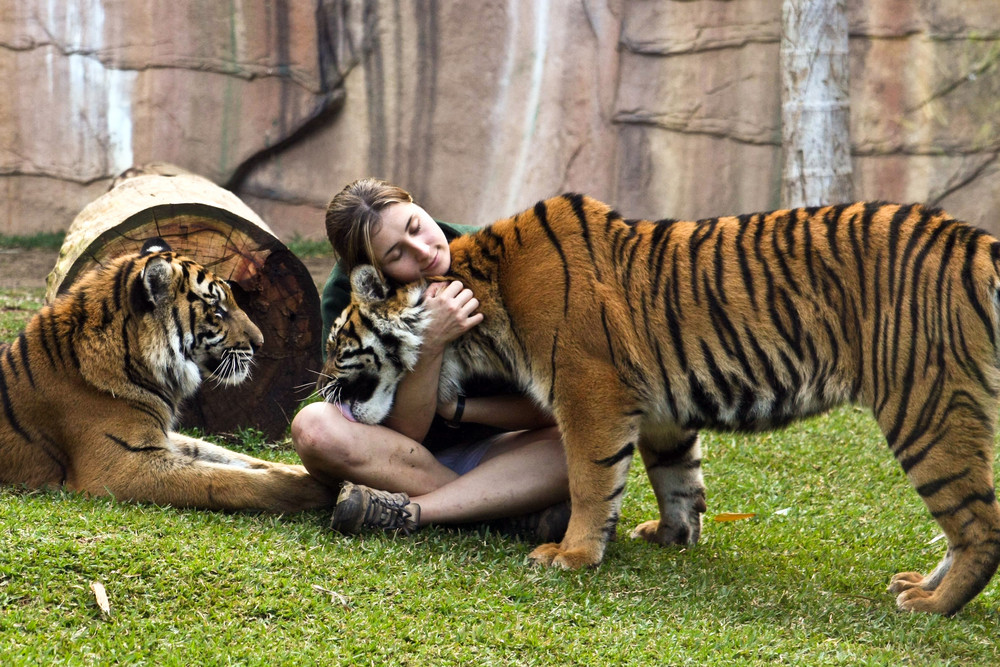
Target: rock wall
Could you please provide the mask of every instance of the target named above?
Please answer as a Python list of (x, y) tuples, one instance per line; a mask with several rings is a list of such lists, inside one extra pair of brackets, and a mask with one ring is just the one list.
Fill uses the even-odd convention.
[[(296, 234), (322, 238), (322, 213), (331, 195), (359, 175), (379, 175), (407, 187), (436, 217), (481, 224), (568, 189), (606, 199), (629, 217), (697, 217), (778, 207), (781, 160), (778, 52), (782, 0), (349, 0), (135, 3), (119, 0), (0, 0), (0, 79), (7, 85), (0, 106), (0, 234), (65, 229), (82, 207), (104, 191), (113, 176), (132, 164), (170, 161), (234, 190), (284, 238)], [(930, 201), (1000, 234), (1000, 59), (1000, 25), (995, 0), (942, 3), (929, 0), (849, 0), (854, 197)]]

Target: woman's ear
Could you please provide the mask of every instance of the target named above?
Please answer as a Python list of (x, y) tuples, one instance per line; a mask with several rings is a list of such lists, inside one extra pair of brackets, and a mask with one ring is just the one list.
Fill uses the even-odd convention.
[(369, 303), (385, 301), (389, 293), (388, 286), (374, 266), (368, 265), (358, 265), (351, 273), (350, 279), (353, 293), (359, 300)]

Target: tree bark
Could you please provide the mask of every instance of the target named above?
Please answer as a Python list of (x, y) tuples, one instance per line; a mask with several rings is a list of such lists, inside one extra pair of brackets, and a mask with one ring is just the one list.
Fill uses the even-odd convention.
[(783, 27), (780, 45), (780, 63), (782, 71), (782, 137), (784, 154), (781, 197), (783, 206), (794, 207), (846, 202), (852, 199), (852, 174), (849, 125), (849, 69), (846, 0), (785, 0), (783, 6)]

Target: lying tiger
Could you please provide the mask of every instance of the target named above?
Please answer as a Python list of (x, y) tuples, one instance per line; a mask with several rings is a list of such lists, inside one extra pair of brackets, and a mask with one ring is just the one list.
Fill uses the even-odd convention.
[[(440, 397), (451, 401), (466, 376), (487, 373), (512, 379), (554, 414), (563, 435), (570, 475), (572, 517), (563, 542), (540, 545), (530, 555), (538, 563), (574, 569), (599, 563), (617, 523), (630, 460), (639, 452), (656, 495), (660, 518), (639, 525), (632, 534), (658, 544), (696, 543), (706, 506), (697, 433), (700, 428), (764, 431), (849, 401), (870, 407), (894, 455), (948, 538), (947, 554), (932, 574), (897, 573), (890, 586), (901, 609), (953, 614), (985, 587), (1000, 562), (1000, 509), (994, 494), (993, 445), (1000, 389), (998, 344), (1000, 307), (1000, 242), (938, 210), (912, 205), (860, 203), (710, 219), (697, 222), (626, 220), (600, 201), (569, 193), (452, 242), (451, 279), (461, 280), (479, 299), (484, 322), (450, 345), (441, 376)], [(389, 412), (394, 388), (417, 357), (422, 329), (422, 284), (390, 289), (371, 266), (352, 272), (353, 299), (331, 331), (325, 375), (333, 379), (323, 395), (338, 396), (360, 420), (375, 424)]]
[(173, 432), (180, 403), (196, 391), (204, 376), (224, 385), (236, 385), (248, 376), (254, 352), (263, 344), (262, 334), (235, 302), (228, 286), (194, 261), (175, 255), (164, 241), (147, 240), (140, 253), (120, 257), (103, 268), (89, 272), (50, 305), (37, 312), (12, 344), (0, 346), (0, 482), (31, 487), (61, 487), (94, 495), (110, 494), (119, 499), (209, 509), (289, 512), (332, 505), (336, 498), (301, 467), (264, 461)]

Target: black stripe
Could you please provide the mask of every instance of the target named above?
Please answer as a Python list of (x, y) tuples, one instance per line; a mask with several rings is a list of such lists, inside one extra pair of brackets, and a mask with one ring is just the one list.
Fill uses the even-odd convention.
[(826, 225), (826, 233), (830, 254), (836, 262), (842, 264), (843, 260), (840, 254), (839, 241), (837, 234), (841, 216), (845, 207), (841, 205), (830, 207), (824, 216), (824, 222)]
[(751, 216), (739, 216), (740, 229), (736, 239), (736, 253), (739, 263), (744, 286), (752, 304), (755, 309), (757, 308), (753, 274), (748, 261), (748, 253), (743, 245), (743, 240), (751, 221)]
[(547, 221), (547, 209), (545, 203), (540, 201), (534, 206), (534, 212), (540, 224), (559, 256), (562, 263), (564, 283), (564, 315), (568, 314), (570, 291), (570, 274), (569, 265), (563, 249), (557, 237)]
[(939, 478), (931, 482), (925, 483), (916, 487), (917, 493), (922, 497), (926, 498), (937, 493), (946, 486), (969, 475), (972, 468), (966, 468), (958, 473), (944, 477)]
[[(849, 224), (849, 238), (852, 252), (855, 263), (855, 269), (858, 277), (859, 295), (861, 306), (862, 317), (867, 318), (867, 280), (865, 272), (865, 264), (863, 252), (860, 240), (858, 237), (858, 225), (865, 223), (859, 221), (857, 215), (853, 215)], [(865, 213), (867, 216), (867, 204)]]
[(109, 433), (105, 433), (105, 436), (113, 442), (131, 452), (145, 452), (150, 451), (165, 450), (165, 447), (155, 446), (151, 446), (137, 447), (131, 446), (128, 442)]
[(938, 434), (933, 438), (919, 451), (903, 459), (898, 459), (901, 467), (905, 473), (909, 473), (915, 466), (922, 462), (925, 458), (938, 444), (944, 440), (945, 434)]
[(596, 278), (598, 282), (602, 282), (602, 277), (600, 269), (600, 265), (596, 258), (590, 234), (589, 225), (583, 203), (583, 196), (575, 193), (570, 193), (562, 196), (569, 201), (574, 212), (580, 224), (582, 233), (590, 258), (596, 274)]
[(889, 223), (889, 233), (888, 237), (889, 253), (888, 281), (890, 303), (894, 303), (895, 297), (896, 265), (898, 250), (898, 246), (900, 242), (901, 225), (909, 214), (912, 206), (900, 206), (893, 215)]
[(139, 376), (132, 362), (131, 348), (128, 337), (128, 326), (129, 318), (127, 315), (122, 321), (122, 325), (120, 335), (123, 346), (124, 352), (122, 363), (129, 381), (160, 399), (170, 410), (172, 414), (176, 411), (176, 407), (168, 396), (163, 392), (161, 388), (151, 383), (147, 382)]
[[(632, 248), (629, 253), (629, 256), (625, 263), (626, 270), (621, 282), (622, 286), (626, 289), (630, 289), (632, 272), (635, 264), (635, 258), (638, 252), (640, 244), (639, 245), (638, 239), (632, 246)], [(641, 288), (645, 290), (647, 286), (643, 285)]]
[(801, 294), (800, 288), (790, 267), (786, 259), (785, 254), (781, 249), (779, 243), (780, 235), (778, 231), (779, 224), (783, 222), (788, 226), (791, 213), (785, 218), (779, 219), (775, 219), (773, 223), (773, 230), (771, 236), (771, 245), (775, 260), (784, 278), (784, 282), (797, 294)]
[(661, 278), (664, 262), (663, 258), (668, 246), (674, 228), (671, 220), (663, 220), (657, 222), (650, 237), (650, 245), (647, 260), (648, 271), (653, 274), (651, 295), (654, 302), (657, 298), (661, 285)]
[(744, 339), (748, 341), (756, 356), (761, 367), (764, 371), (764, 379), (768, 386), (772, 391), (776, 399), (783, 394), (785, 390), (777, 375), (774, 365), (754, 335), (750, 330), (748, 325), (744, 325)]
[[(14, 360), (13, 351), (13, 345), (4, 343), (0, 343), (0, 348), (3, 352), (3, 356), (11, 373), (13, 374), (15, 382), (20, 379), (20, 372), (17, 365)], [(2, 366), (0, 366), (0, 373), (3, 373)]]
[(689, 260), (690, 264), (689, 269), (692, 296), (695, 304), (700, 304), (700, 297), (698, 287), (698, 265), (701, 246), (712, 236), (718, 222), (717, 218), (699, 222), (695, 228), (689, 239)]
[[(402, 342), (397, 337), (383, 331), (377, 326), (374, 321), (363, 312), (359, 310), (358, 315), (362, 325), (367, 331), (375, 336), (389, 355), (397, 356)], [(374, 351), (369, 348), (365, 348), (368, 350)], [(358, 339), (360, 344), (360, 337)]]
[[(548, 405), (550, 406), (554, 405), (554, 394), (556, 382), (556, 377), (557, 367), (556, 360), (559, 337), (559, 331), (557, 327), (553, 337), (552, 345), (550, 355), (550, 368), (551, 378), (549, 390)], [(527, 358), (527, 354), (525, 351), (525, 355)]]
[(606, 304), (602, 301), (600, 309), (601, 322), (606, 342), (611, 364), (617, 368), (617, 364), (615, 359), (614, 348), (612, 340), (611, 332), (608, 325), (606, 310)]
[(744, 373), (751, 383), (756, 384), (755, 375), (747, 357), (745, 349), (740, 341), (738, 333), (727, 312), (719, 301), (715, 299), (713, 295), (709, 295), (708, 303), (711, 320), (718, 339), (728, 355), (735, 358), (739, 363)]
[(2, 400), (5, 414), (8, 422), (13, 430), (22, 438), (31, 443), (32, 439), (22, 427), (14, 412), (13, 406), (8, 393), (8, 389), (4, 373), (0, 369), (0, 400)]
[(681, 370), (685, 372), (688, 370), (688, 362), (684, 346), (683, 336), (678, 315), (674, 311), (670, 304), (666, 304), (665, 315), (667, 320), (668, 330), (670, 334)]
[(690, 397), (699, 412), (701, 417), (708, 421), (716, 421), (721, 410), (711, 394), (692, 370), (688, 374)]
[(733, 405), (734, 396), (734, 392), (725, 375), (715, 360), (715, 357), (707, 343), (702, 339), (700, 342), (704, 361), (706, 365), (713, 384), (716, 390), (722, 394), (720, 405), (727, 406)]
[(697, 441), (697, 433), (685, 439), (675, 448), (668, 451), (657, 451), (655, 460), (645, 466), (647, 470), (672, 467), (684, 462), (684, 469), (691, 469), (700, 467), (701, 459), (686, 459)]
[(723, 303), (728, 303), (727, 293), (724, 286), (724, 280), (723, 239), (725, 227), (722, 227), (716, 236), (715, 241), (714, 261), (715, 267), (715, 281), (716, 291)]
[(662, 352), (659, 341), (654, 341), (654, 347), (663, 385), (663, 389), (667, 408), (670, 412), (676, 416), (676, 401), (672, 391), (672, 385), (662, 357)]
[(966, 244), (966, 255), (962, 273), (962, 282), (970, 301), (977, 315), (982, 322), (989, 338), (991, 346), (996, 347), (997, 343), (993, 323), (979, 299), (976, 293), (976, 286), (973, 275), (973, 262), (979, 238), (985, 233), (980, 230), (970, 230), (969, 237)]
[[(51, 308), (43, 317), (42, 324), (42, 335), (49, 339), (55, 356), (58, 356), (58, 365), (65, 365), (65, 361), (63, 357), (61, 343), (59, 335), (59, 322), (56, 315), (55, 309)], [(52, 358), (53, 365), (56, 365), (56, 359)]]
[(626, 483), (623, 483), (615, 489), (611, 494), (604, 498), (605, 502), (609, 502), (614, 500), (622, 495), (626, 487)]
[(119, 268), (114, 280), (112, 293), (115, 309), (120, 310), (124, 308), (123, 293), (125, 283), (136, 262), (135, 258), (131, 258)]
[(635, 443), (629, 442), (614, 454), (605, 458), (593, 461), (595, 464), (606, 467), (611, 467), (617, 464), (623, 460), (633, 455), (635, 448)]
[(953, 516), (962, 510), (967, 508), (974, 503), (979, 502), (990, 506), (996, 499), (994, 489), (991, 488), (982, 493), (973, 493), (966, 496), (958, 503), (946, 509), (931, 512), (932, 516), (936, 519), (947, 516)]

